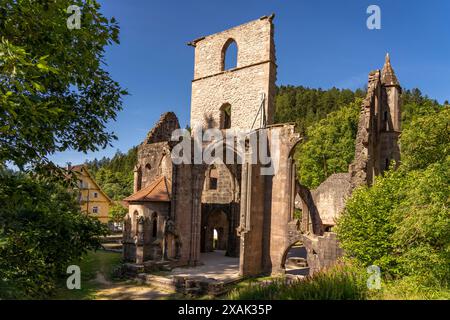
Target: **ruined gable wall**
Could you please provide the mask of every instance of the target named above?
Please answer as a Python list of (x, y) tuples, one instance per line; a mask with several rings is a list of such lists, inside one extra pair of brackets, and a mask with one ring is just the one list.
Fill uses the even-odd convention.
[[(219, 127), (221, 114), (220, 109), (225, 102), (231, 104), (231, 121), (232, 127), (250, 129), (256, 117), (261, 104), (261, 93), (265, 94), (265, 106), (268, 123), (273, 123), (275, 84), (276, 71), (273, 36), (273, 27), (271, 19), (266, 17), (204, 38), (195, 42), (195, 69), (192, 87), (191, 116), (191, 127), (200, 122), (204, 127)], [(222, 54), (224, 46), (230, 39), (235, 39), (238, 49), (237, 68), (222, 72)], [(255, 124), (259, 125), (259, 116)]]
[(157, 123), (149, 132), (143, 143), (138, 146), (138, 151), (134, 185), (135, 185), (135, 192), (149, 185), (157, 178), (163, 175), (168, 179), (172, 181), (172, 164), (170, 152), (171, 152), (171, 146), (169, 142), (173, 131), (180, 128), (178, 120), (176, 116), (173, 112), (167, 112), (162, 115)]
[(162, 115), (159, 120), (156, 124), (150, 131), (144, 141), (144, 144), (150, 144), (170, 141), (171, 137), (173, 131), (180, 128), (177, 116), (172, 112), (167, 112)]
[(361, 108), (360, 119), (359, 119), (355, 150), (355, 158), (349, 169), (351, 176), (351, 185), (352, 189), (365, 184), (370, 184), (373, 180), (374, 175), (376, 170), (374, 161), (375, 157), (375, 148), (374, 144), (376, 136), (376, 128), (379, 124), (379, 118), (375, 118), (375, 108), (379, 108), (380, 84), (380, 71), (378, 70), (370, 73), (369, 75), (368, 92)]

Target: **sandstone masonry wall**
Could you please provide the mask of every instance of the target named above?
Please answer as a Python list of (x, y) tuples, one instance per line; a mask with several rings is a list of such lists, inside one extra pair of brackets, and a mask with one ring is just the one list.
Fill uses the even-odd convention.
[[(253, 21), (231, 29), (197, 40), (192, 43), (195, 48), (195, 70), (192, 85), (191, 116), (191, 127), (201, 123), (205, 127), (220, 127), (221, 113), (220, 108), (227, 103), (231, 105), (231, 123), (234, 128), (250, 129), (256, 117), (256, 125), (260, 124), (261, 114), (257, 116), (262, 100), (262, 93), (265, 97), (265, 112), (268, 125), (273, 122), (275, 84), (276, 70), (272, 18), (264, 17), (259, 20)], [(230, 39), (236, 41), (238, 49), (237, 68), (225, 71), (222, 69), (223, 61), (224, 47)]]

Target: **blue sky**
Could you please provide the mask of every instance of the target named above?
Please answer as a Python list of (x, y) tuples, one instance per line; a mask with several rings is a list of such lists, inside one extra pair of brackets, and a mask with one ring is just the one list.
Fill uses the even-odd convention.
[[(194, 49), (185, 44), (190, 40), (226, 29), (275, 12), (275, 36), (278, 71), (277, 84), (302, 85), (317, 88), (337, 87), (355, 89), (365, 85), (369, 71), (383, 67), (385, 53), (390, 52), (392, 64), (403, 87), (408, 88), (418, 87), (427, 95), (440, 101), (450, 100), (450, 1), (444, 0), (412, 1), (408, 0), (382, 1), (348, 0), (342, 1), (308, 0), (183, 0), (172, 1), (168, 0), (100, 0), (103, 12), (107, 17), (115, 16), (121, 27), (121, 44), (107, 48), (107, 68), (113, 78), (131, 93), (124, 101), (124, 109), (119, 115), (116, 122), (108, 123), (108, 130), (115, 132), (119, 139), (113, 142), (114, 147), (88, 154), (82, 154), (68, 151), (50, 158), (62, 166), (67, 162), (78, 163), (105, 156), (112, 156), (117, 149), (125, 151), (141, 142), (163, 112), (174, 111), (178, 116), (182, 127), (189, 123), (191, 82), (193, 75)], [(381, 7), (381, 30), (369, 30), (366, 26), (367, 15), (366, 10), (371, 3)]]

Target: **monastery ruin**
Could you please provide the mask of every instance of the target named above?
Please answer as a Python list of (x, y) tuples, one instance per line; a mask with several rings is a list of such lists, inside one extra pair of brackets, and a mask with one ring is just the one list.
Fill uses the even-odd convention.
[[(335, 234), (331, 230), (345, 205), (345, 200), (357, 186), (372, 183), (374, 178), (388, 168), (392, 161), (398, 162), (400, 155), (398, 143), (400, 129), (401, 88), (387, 56), (384, 67), (369, 74), (367, 95), (362, 106), (356, 142), (355, 158), (347, 173), (333, 174), (315, 190), (306, 189), (297, 178), (293, 156), (295, 148), (302, 141), (293, 124), (274, 124), (277, 69), (274, 38), (274, 16), (272, 15), (211, 35), (196, 39), (188, 44), (195, 49), (195, 64), (191, 103), (191, 128), (201, 122), (203, 129), (216, 128), (221, 130), (250, 129), (253, 135), (265, 129), (270, 155), (276, 147), (279, 154), (279, 169), (272, 175), (262, 175), (263, 163), (251, 163), (252, 151), (246, 148), (242, 163), (228, 164), (172, 164), (171, 153), (175, 144), (171, 139), (172, 132), (180, 127), (176, 115), (170, 112), (163, 115), (138, 148), (138, 160), (134, 173), (134, 194), (125, 199), (130, 208), (124, 226), (124, 259), (131, 265), (146, 271), (161, 263), (172, 266), (202, 266), (202, 254), (221, 249), (226, 256), (239, 258), (239, 275), (284, 274), (287, 253), (294, 244), (301, 243), (306, 249), (308, 267), (314, 272), (335, 262), (342, 253)], [(225, 65), (226, 51), (233, 42), (238, 46), (237, 67), (226, 70)], [(293, 217), (296, 206), (303, 212), (300, 220)], [(237, 157), (237, 151), (224, 144), (224, 149)], [(276, 135), (280, 142), (274, 146), (271, 137)]]

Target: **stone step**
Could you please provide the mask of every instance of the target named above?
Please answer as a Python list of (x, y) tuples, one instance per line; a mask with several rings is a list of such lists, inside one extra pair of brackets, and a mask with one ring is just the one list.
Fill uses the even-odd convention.
[(111, 236), (103, 237), (100, 240), (101, 243), (121, 243), (123, 238), (122, 235), (109, 235)]

